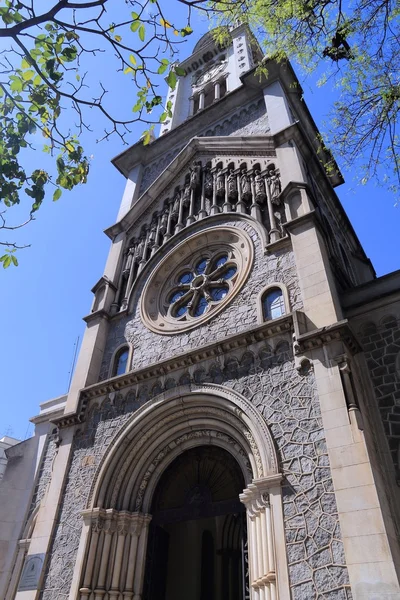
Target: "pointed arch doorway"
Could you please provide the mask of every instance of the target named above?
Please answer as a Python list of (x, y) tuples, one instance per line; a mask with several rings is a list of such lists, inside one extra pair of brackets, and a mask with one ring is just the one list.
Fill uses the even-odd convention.
[(151, 510), (152, 517), (148, 540), (143, 600), (233, 600), (244, 600), (248, 598), (245, 506), (240, 502), (239, 497), (245, 486), (244, 476), (235, 458), (225, 449), (215, 446), (198, 446), (182, 453), (170, 464), (160, 478), (154, 493)]

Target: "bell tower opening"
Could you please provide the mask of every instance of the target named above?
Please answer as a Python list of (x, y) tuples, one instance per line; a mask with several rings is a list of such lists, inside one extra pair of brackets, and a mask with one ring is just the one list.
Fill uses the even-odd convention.
[(175, 459), (161, 477), (154, 494), (151, 510), (152, 514), (147, 551), (144, 594), (144, 600), (247, 600), (248, 592), (246, 517), (244, 505), (238, 499), (245, 486), (244, 477), (238, 464), (232, 455), (224, 449), (213, 446), (201, 446), (186, 451)]

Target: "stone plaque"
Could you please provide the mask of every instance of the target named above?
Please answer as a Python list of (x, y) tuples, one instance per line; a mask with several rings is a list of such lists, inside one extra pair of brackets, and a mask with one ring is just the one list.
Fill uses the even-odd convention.
[(19, 584), (18, 591), (36, 590), (39, 583), (39, 580), (44, 560), (45, 554), (38, 554), (28, 555), (25, 560), (25, 563)]

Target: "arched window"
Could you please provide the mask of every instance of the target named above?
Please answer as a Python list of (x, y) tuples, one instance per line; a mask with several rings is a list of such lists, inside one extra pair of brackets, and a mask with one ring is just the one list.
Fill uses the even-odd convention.
[(284, 315), (286, 311), (284, 298), (282, 289), (277, 287), (268, 290), (264, 296), (262, 301), (263, 313), (264, 320), (270, 320), (278, 318)]
[(112, 376), (116, 376), (124, 374), (127, 370), (127, 367), (129, 355), (129, 348), (125, 346), (119, 350), (114, 359), (114, 363), (113, 367)]

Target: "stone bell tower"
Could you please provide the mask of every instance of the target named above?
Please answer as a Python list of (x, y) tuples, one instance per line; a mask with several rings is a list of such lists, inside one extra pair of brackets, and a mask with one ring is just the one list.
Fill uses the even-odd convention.
[(173, 116), (161, 126), (160, 136), (147, 146), (140, 141), (112, 160), (127, 181), (116, 223), (105, 231), (112, 243), (104, 274), (93, 288), (94, 300), (69, 396), (47, 403), (36, 420), (42, 437), (33, 494), (21, 496), (12, 541), (5, 546), (1, 584), (6, 600), (317, 600), (399, 600), (399, 504), (395, 459), (391, 456), (357, 330), (351, 323), (362, 302), (359, 290), (376, 290), (375, 274), (333, 189), (343, 180), (331, 156), (320, 146), (318, 132), (302, 98), (300, 87), (290, 64), (266, 61), (268, 73), (261, 78), (254, 72), (262, 54), (250, 31), (243, 24), (231, 31), (229, 42), (221, 49), (209, 32), (196, 45), (192, 55), (179, 65), (185, 72), (169, 95)]

